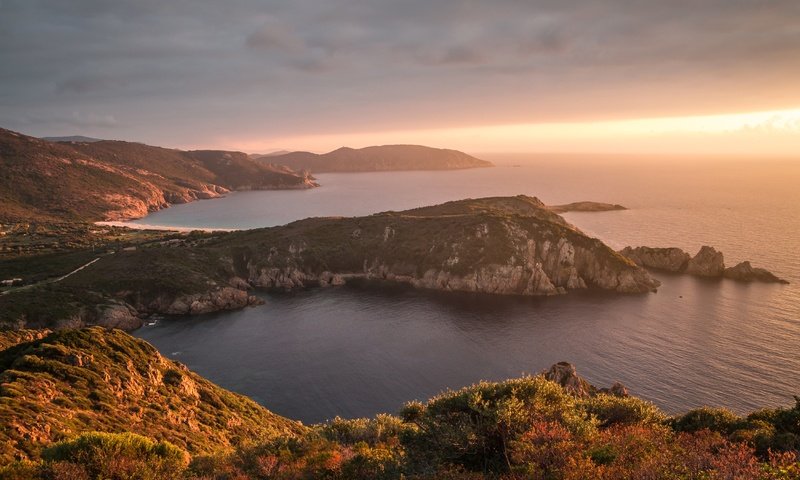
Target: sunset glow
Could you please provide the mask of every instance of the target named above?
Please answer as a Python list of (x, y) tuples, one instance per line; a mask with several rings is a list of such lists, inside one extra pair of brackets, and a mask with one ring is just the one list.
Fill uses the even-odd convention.
[(296, 136), (276, 138), (218, 138), (219, 144), (227, 148), (239, 147), (251, 151), (267, 151), (275, 149), (305, 149), (318, 152), (330, 151), (344, 145), (359, 147), (377, 144), (420, 143), (480, 152), (514, 153), (525, 152), (604, 153), (661, 153), (694, 154), (700, 153), (790, 156), (800, 153), (800, 109), (791, 109), (731, 114), (566, 123), (531, 123), (417, 130), (403, 130), (347, 134)]

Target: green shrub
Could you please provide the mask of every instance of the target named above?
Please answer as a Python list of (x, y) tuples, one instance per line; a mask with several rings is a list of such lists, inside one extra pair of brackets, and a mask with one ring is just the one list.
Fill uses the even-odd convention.
[(407, 405), (400, 414), (403, 418), (416, 424), (419, 430), (403, 439), (409, 454), (414, 456), (417, 464), (441, 463), (459, 465), (474, 471), (504, 471), (510, 468), (510, 445), (518, 440), (538, 422), (552, 422), (564, 427), (571, 434), (578, 438), (592, 434), (596, 424), (576, 408), (574, 398), (565, 393), (559, 385), (537, 376), (521, 378), (498, 383), (483, 382), (460, 390), (439, 395), (424, 405), (415, 402)]
[(726, 434), (730, 434), (737, 429), (743, 426), (743, 420), (728, 409), (721, 408), (701, 407), (690, 411), (683, 415), (675, 417), (670, 421), (672, 428), (677, 431), (688, 432), (693, 432), (705, 429)]
[(621, 397), (604, 394), (599, 395), (578, 401), (579, 405), (587, 414), (596, 417), (602, 427), (620, 424), (650, 424), (661, 423), (666, 419), (666, 415), (656, 406), (652, 403), (635, 397)]
[(167, 442), (156, 442), (146, 437), (130, 433), (117, 434), (92, 432), (83, 434), (73, 439), (56, 443), (51, 447), (43, 451), (42, 456), (49, 468), (54, 474), (67, 470), (71, 471), (84, 470), (87, 478), (108, 480), (117, 479), (158, 480), (180, 478), (188, 463), (188, 453)]

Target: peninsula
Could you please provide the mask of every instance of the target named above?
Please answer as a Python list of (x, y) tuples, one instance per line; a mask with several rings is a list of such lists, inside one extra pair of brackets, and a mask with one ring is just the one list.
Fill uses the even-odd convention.
[(446, 170), (493, 167), (492, 163), (456, 150), (434, 148), (416, 145), (385, 145), (356, 149), (343, 147), (325, 154), (317, 154), (309, 152), (296, 152), (266, 155), (255, 159), (262, 164), (281, 164), (297, 170), (307, 170), (314, 173), (343, 172), (395, 171), (408, 170)]

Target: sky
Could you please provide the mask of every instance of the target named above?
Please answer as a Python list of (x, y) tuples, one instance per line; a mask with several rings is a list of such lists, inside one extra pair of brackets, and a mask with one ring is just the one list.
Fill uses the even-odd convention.
[(731, 153), (800, 155), (800, 1), (796, 0), (239, 0), (0, 0), (0, 126), (32, 135), (79, 135), (128, 140), (179, 148), (228, 148), (260, 153), (278, 149), (325, 151), (345, 145), (359, 147), (376, 144), (413, 143), (479, 152)]

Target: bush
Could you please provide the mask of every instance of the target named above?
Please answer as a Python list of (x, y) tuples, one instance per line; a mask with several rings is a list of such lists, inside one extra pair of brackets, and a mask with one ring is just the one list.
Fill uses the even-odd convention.
[(130, 433), (116, 434), (94, 432), (81, 435), (75, 439), (59, 442), (44, 451), (42, 455), (47, 467), (55, 478), (101, 478), (105, 480), (120, 479), (155, 480), (180, 478), (188, 463), (188, 454), (172, 444), (165, 442), (156, 442), (148, 438)]
[(743, 425), (743, 420), (728, 409), (721, 408), (701, 407), (703, 408), (694, 409), (681, 416), (674, 417), (670, 422), (673, 429), (682, 432), (695, 432), (705, 429), (726, 434), (730, 434)]
[(474, 471), (508, 471), (512, 465), (510, 447), (535, 425), (541, 422), (551, 422), (559, 425), (578, 438), (594, 433), (595, 423), (584, 416), (575, 406), (575, 400), (563, 391), (560, 386), (541, 377), (524, 377), (499, 383), (484, 382), (453, 392), (448, 392), (432, 399), (425, 405), (415, 402), (407, 405), (400, 414), (403, 418), (413, 422), (418, 428), (417, 432), (404, 438), (404, 444), (417, 465), (448, 464), (458, 465)]
[(658, 424), (666, 420), (666, 415), (652, 403), (635, 397), (621, 397), (604, 394), (600, 394), (590, 398), (581, 400), (578, 405), (588, 414), (595, 417), (600, 423), (601, 427), (606, 427), (619, 424)]

